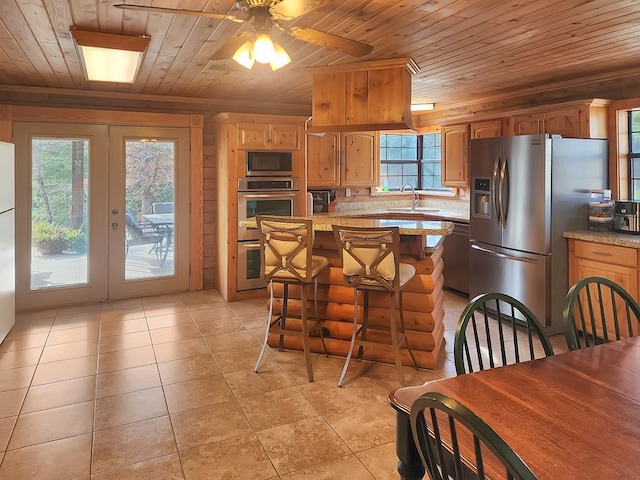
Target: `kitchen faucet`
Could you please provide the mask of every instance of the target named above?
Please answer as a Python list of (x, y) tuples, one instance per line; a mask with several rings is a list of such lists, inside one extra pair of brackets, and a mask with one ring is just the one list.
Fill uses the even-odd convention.
[(418, 204), (418, 198), (415, 190), (413, 186), (409, 183), (404, 183), (399, 191), (404, 192), (408, 187), (411, 191), (412, 197), (412, 209), (416, 209), (416, 208)]

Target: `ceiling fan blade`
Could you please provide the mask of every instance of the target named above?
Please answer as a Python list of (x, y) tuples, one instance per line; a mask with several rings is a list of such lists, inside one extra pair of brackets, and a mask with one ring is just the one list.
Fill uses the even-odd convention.
[(231, 58), (238, 49), (242, 45), (247, 41), (251, 34), (243, 32), (243, 33), (233, 37), (221, 45), (221, 46), (210, 58), (210, 60), (220, 60), (227, 59)]
[(364, 43), (313, 29), (304, 27), (294, 27), (289, 29), (283, 29), (293, 37), (300, 40), (325, 47), (331, 49), (337, 50), (352, 56), (359, 57), (364, 56), (372, 52), (373, 46)]
[(270, 12), (275, 18), (283, 20), (291, 20), (308, 12), (326, 3), (326, 0), (282, 0), (272, 7), (270, 8)]
[(146, 11), (158, 13), (167, 13), (197, 16), (221, 20), (230, 20), (239, 23), (243, 23), (246, 21), (232, 15), (220, 14), (209, 12), (198, 11), (194, 10), (176, 9), (169, 8), (148, 6), (125, 4), (117, 4), (113, 6), (122, 9), (141, 11)]

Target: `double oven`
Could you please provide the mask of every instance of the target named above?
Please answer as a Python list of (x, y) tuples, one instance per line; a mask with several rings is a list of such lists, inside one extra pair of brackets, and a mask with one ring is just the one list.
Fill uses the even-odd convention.
[[(291, 152), (246, 152), (246, 176), (238, 179), (238, 222), (259, 215), (296, 216), (300, 214), (300, 190), (299, 179), (292, 176)], [(261, 263), (259, 237), (256, 229), (243, 227), (238, 224), (237, 267), (237, 292), (265, 287), (265, 283), (261, 278)]]

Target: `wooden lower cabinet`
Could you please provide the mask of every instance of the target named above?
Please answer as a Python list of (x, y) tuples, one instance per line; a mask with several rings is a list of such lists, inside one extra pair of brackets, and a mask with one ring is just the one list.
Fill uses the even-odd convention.
[[(623, 287), (636, 301), (640, 301), (639, 288), (639, 256), (640, 250), (634, 248), (573, 239), (569, 239), (569, 288), (579, 280), (590, 277), (601, 277), (609, 279)], [(612, 318), (612, 314), (606, 314), (612, 311), (613, 307), (609, 302), (603, 306), (605, 311), (605, 318)], [(615, 331), (611, 326), (611, 334), (615, 336)]]

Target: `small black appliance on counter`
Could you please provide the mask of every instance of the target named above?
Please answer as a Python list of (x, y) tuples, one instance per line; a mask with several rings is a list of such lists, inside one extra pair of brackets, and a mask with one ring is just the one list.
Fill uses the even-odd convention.
[(615, 201), (614, 210), (614, 228), (616, 232), (636, 234), (640, 234), (640, 202), (632, 201)]
[(309, 190), (308, 192), (312, 194), (313, 200), (313, 213), (317, 213), (328, 212), (328, 207), (331, 201), (335, 200), (336, 196), (335, 191), (327, 190)]

